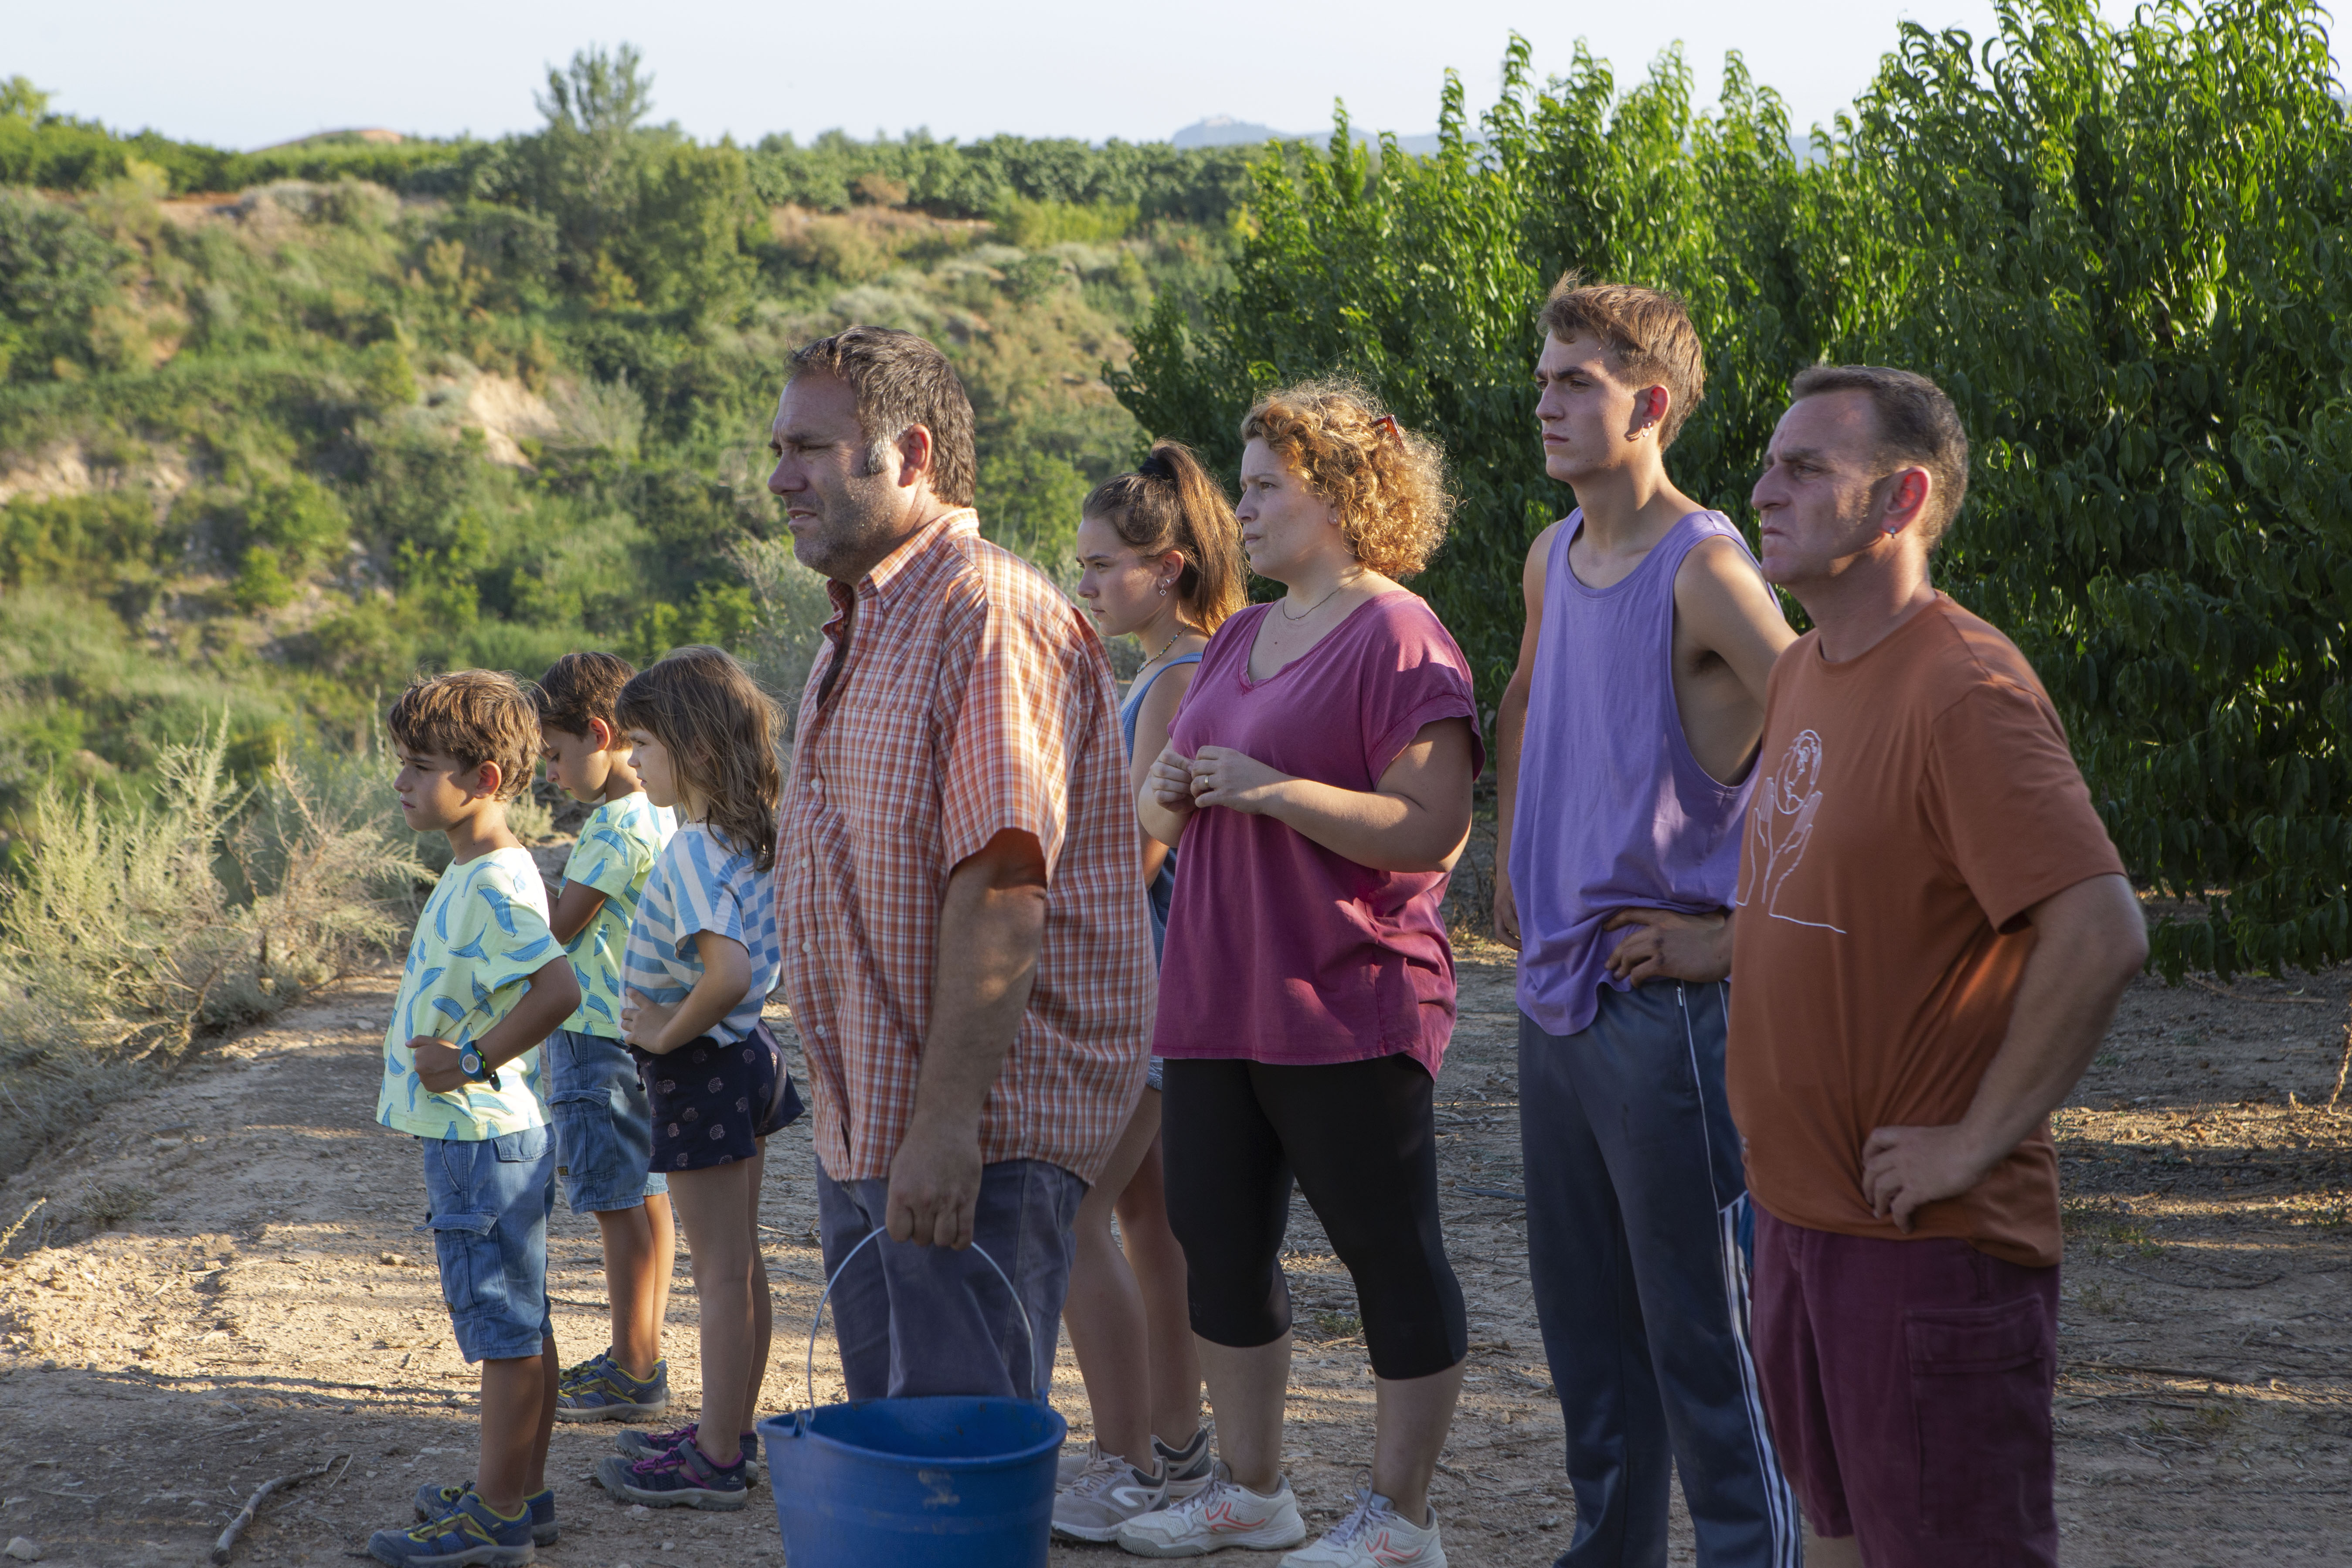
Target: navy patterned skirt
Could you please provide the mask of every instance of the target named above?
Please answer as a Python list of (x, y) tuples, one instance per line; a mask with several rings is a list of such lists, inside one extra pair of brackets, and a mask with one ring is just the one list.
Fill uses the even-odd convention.
[(782, 1050), (764, 1023), (743, 1039), (725, 1044), (705, 1036), (660, 1057), (632, 1047), (651, 1108), (651, 1171), (666, 1173), (706, 1169), (752, 1158), (759, 1152), (758, 1141), (795, 1121), (804, 1109), (782, 1060)]

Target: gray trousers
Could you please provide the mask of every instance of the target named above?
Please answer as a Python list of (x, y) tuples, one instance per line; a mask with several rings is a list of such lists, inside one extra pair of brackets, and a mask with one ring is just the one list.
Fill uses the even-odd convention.
[[(1073, 1173), (1043, 1161), (1013, 1161), (984, 1165), (974, 1226), (975, 1247), (960, 1252), (879, 1237), (855, 1256), (832, 1292), (829, 1305), (850, 1400), (950, 1394), (1044, 1397), (1050, 1388), (1060, 1319), (1075, 1255), (1073, 1225), (1088, 1186)], [(819, 1171), (819, 1238), (829, 1279), (854, 1247), (884, 1221), (887, 1183), (881, 1178), (837, 1183)], [(1021, 1320), (982, 1247), (1012, 1280), (1034, 1330), (1034, 1343), (1027, 1343)]]
[(1560, 1568), (1661, 1568), (1666, 1563), (1669, 1475), (1679, 1470), (1703, 1568), (1798, 1568), (1801, 1549), (1799, 1510), (1769, 1436), (1748, 1336), (1748, 1268), (1753, 1236), (1738, 1137), (1725, 1102), (1726, 987), (1656, 981), (1628, 993), (1603, 987), (1594, 1022), (1575, 1037), (1555, 1037), (1521, 1016), (1518, 1068), (1531, 1279), (1548, 1359), (1566, 1422), (1566, 1466), (1579, 1516)]

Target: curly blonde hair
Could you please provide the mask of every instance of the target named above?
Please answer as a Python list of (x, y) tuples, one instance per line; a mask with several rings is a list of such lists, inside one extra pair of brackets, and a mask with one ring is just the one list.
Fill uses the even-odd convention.
[(1352, 380), (1328, 378), (1286, 386), (1262, 398), (1245, 416), (1239, 429), (1242, 441), (1262, 440), (1339, 511), (1341, 533), (1358, 560), (1373, 571), (1401, 582), (1423, 571), (1444, 541), (1456, 500), (1447, 488), (1444, 451), (1437, 443), (1401, 426), (1372, 394)]

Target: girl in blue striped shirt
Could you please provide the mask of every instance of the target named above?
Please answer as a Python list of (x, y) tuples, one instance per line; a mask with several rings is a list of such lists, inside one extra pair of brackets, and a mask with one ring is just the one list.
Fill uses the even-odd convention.
[(597, 1476), (613, 1496), (654, 1506), (743, 1507), (755, 1439), (751, 1436), (771, 1341), (772, 1305), (755, 1226), (766, 1136), (796, 1117), (801, 1107), (761, 1012), (780, 972), (773, 887), (779, 779), (774, 708), (738, 662), (716, 647), (685, 647), (635, 676), (621, 691), (614, 710), (650, 802), (674, 809), (679, 824), (646, 880), (625, 950), (623, 1026), (652, 1105), (652, 1167), (667, 1175), (677, 1220), (687, 1235), (699, 1300), (703, 1397), (700, 1422), (665, 1434), (625, 1433)]

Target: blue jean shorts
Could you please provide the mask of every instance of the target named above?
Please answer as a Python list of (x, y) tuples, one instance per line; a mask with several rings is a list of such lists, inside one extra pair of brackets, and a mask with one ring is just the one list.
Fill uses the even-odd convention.
[(552, 1331), (546, 1293), (547, 1226), (553, 1204), (553, 1141), (545, 1126), (478, 1142), (420, 1138), (430, 1218), (416, 1229), (434, 1235), (441, 1283), (461, 1352), (468, 1363), (540, 1355)]
[(620, 1040), (559, 1028), (541, 1047), (557, 1144), (558, 1171), (567, 1205), (574, 1214), (616, 1211), (641, 1206), (647, 1196), (667, 1192), (667, 1177), (652, 1170), (650, 1107), (631, 1049)]

